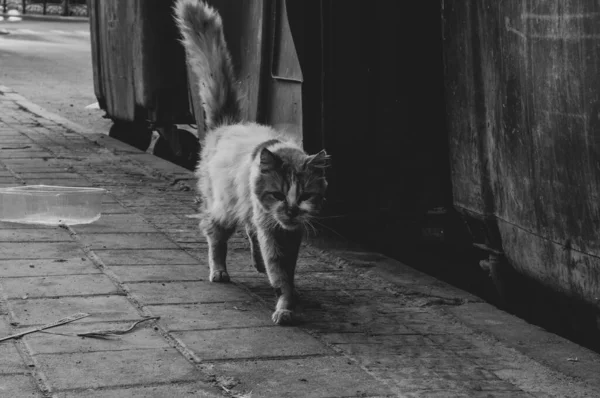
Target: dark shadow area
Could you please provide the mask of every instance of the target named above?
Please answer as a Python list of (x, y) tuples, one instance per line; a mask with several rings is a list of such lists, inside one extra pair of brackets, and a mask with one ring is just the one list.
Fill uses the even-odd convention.
[[(356, 1), (336, 2), (331, 0), (318, 3), (288, 0), (291, 32), (304, 32), (295, 41), (303, 71), (304, 145), (310, 153), (324, 147), (332, 156), (332, 166), (328, 173), (329, 186), (327, 210), (320, 221), (321, 247), (352, 248), (354, 242), (373, 251), (380, 252), (480, 297), (504, 310), (586, 347), (600, 351), (597, 312), (591, 307), (561, 295), (516, 272), (506, 263), (495, 280), (479, 264), (488, 254), (473, 246), (474, 240), (461, 217), (453, 210), (445, 95), (441, 8), (439, 2), (375, 2), (369, 5)], [(411, 17), (419, 22), (405, 23)]]

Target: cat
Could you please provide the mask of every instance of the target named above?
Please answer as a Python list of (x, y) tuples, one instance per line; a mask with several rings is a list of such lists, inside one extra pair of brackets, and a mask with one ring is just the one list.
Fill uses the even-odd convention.
[(199, 80), (198, 88), (204, 111), (207, 133), (200, 150), (200, 159), (195, 172), (198, 181), (197, 188), (201, 199), (200, 210), (200, 227), (207, 240), (211, 282), (230, 282), (226, 265), (227, 241), (238, 227), (245, 227), (249, 240), (253, 263), (258, 272), (266, 273), (278, 299), (272, 319), (275, 324), (288, 324), (293, 322), (296, 297), (294, 286), (295, 269), (304, 229), (310, 226), (311, 221), (321, 210), (327, 185), (325, 170), (329, 165), (329, 157), (324, 149), (313, 156), (305, 153), (297, 139), (271, 127), (244, 121), (242, 117), (240, 89), (236, 83), (230, 54), (224, 38), (221, 17), (215, 9), (200, 0), (178, 0), (175, 6), (176, 21), (181, 33), (189, 65)]

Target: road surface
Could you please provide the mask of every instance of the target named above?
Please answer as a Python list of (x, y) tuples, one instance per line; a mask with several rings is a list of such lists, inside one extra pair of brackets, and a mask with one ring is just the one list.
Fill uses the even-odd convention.
[(45, 108), (96, 132), (107, 133), (112, 123), (109, 119), (103, 118), (104, 112), (97, 109), (86, 109), (87, 106), (97, 101), (94, 95), (89, 23), (85, 22), (72, 22), (28, 20), (17, 22), (0, 21), (0, 85), (9, 86), (25, 97)]

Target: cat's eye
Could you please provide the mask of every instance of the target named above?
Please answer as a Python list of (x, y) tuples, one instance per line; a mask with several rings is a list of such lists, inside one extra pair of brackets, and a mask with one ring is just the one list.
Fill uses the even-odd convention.
[(284, 194), (280, 192), (270, 192), (270, 195), (274, 198), (279, 201), (284, 201), (286, 198)]
[(300, 195), (299, 200), (301, 202), (306, 201), (314, 197), (315, 195), (316, 194), (308, 193), (304, 193)]

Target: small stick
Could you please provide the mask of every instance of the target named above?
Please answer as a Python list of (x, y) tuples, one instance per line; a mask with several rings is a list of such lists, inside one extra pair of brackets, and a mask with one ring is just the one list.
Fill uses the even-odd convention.
[(146, 321), (161, 319), (157, 316), (152, 316), (154, 317), (149, 317), (139, 320), (135, 322), (129, 327), (125, 329), (115, 329), (99, 330), (88, 332), (78, 333), (75, 335), (82, 337), (95, 337), (99, 338), (104, 337), (110, 335), (119, 335), (128, 333), (131, 331), (139, 324)]
[(3, 338), (0, 338), (0, 342), (12, 339), (19, 338), (26, 335), (47, 329), (55, 327), (69, 323), (89, 316), (91, 314), (83, 313), (77, 313), (49, 324), (44, 325), (39, 327), (27, 330), (13, 335), (7, 336)]

